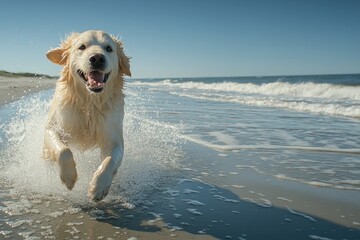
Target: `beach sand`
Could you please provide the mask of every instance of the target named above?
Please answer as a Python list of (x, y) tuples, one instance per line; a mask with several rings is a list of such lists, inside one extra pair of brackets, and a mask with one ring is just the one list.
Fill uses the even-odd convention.
[[(96, 204), (73, 203), (55, 195), (43, 196), (35, 193), (23, 194), (14, 190), (6, 179), (0, 179), (0, 186), (5, 186), (0, 189), (0, 239), (77, 239), (247, 239), (318, 239), (322, 240), (335, 239), (360, 239), (360, 215), (359, 192), (317, 187), (260, 174), (253, 170), (238, 165), (238, 160), (229, 152), (219, 152), (189, 141), (182, 146), (187, 160), (170, 179), (160, 182), (137, 206), (113, 199)], [(0, 77), (1, 87), (0, 104), (5, 104), (19, 99), (23, 95), (54, 87), (55, 80), (31, 78), (11, 79)]]
[(39, 77), (41, 78), (23, 77), (8, 77), (0, 76), (0, 105), (12, 102), (18, 99), (27, 94), (34, 93), (46, 89), (53, 88), (57, 80), (55, 79), (50, 79)]

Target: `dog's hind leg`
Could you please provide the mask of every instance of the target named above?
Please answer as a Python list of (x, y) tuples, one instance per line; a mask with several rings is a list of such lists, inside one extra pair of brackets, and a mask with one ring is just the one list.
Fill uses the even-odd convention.
[(60, 179), (66, 186), (70, 191), (73, 187), (77, 179), (77, 175), (76, 166), (71, 150), (62, 142), (58, 134), (54, 130), (50, 129), (45, 129), (44, 149), (43, 147), (44, 158), (54, 160), (56, 160), (59, 165), (60, 171)]

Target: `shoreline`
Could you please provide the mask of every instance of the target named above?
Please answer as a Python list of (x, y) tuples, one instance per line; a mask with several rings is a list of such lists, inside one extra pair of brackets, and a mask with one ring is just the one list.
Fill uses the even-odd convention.
[[(139, 206), (124, 202), (112, 195), (104, 201), (98, 204), (72, 202), (71, 200), (38, 194), (29, 194), (21, 191), (15, 194), (5, 188), (0, 191), (0, 200), (5, 200), (2, 209), (3, 215), (0, 210), (0, 215), (10, 227), (0, 223), (0, 234), (4, 235), (6, 240), (18, 235), (26, 234), (30, 237), (51, 237), (62, 239), (105, 239), (109, 238), (120, 239), (238, 239), (244, 240), (259, 239), (292, 239), (296, 240), (309, 239), (358, 239), (360, 230), (355, 227), (351, 227), (323, 218), (317, 214), (304, 212), (290, 204), (300, 204), (312, 211), (312, 202), (283, 195), (284, 189), (276, 188), (276, 184), (264, 191), (257, 189), (251, 184), (242, 189), (248, 193), (242, 193), (227, 186), (215, 183), (207, 179), (191, 178), (191, 173), (184, 173), (181, 178), (169, 179), (168, 183), (160, 184)], [(339, 207), (329, 209), (327, 204), (319, 206), (324, 197), (315, 197), (317, 207), (330, 213), (340, 214)], [(286, 202), (287, 207), (281, 207), (268, 195), (272, 190), (276, 196), (283, 196), (279, 201)], [(243, 178), (254, 174), (249, 171), (243, 171)], [(351, 206), (341, 204), (340, 208), (345, 207), (351, 210)], [(293, 187), (291, 182), (288, 187)]]
[(53, 88), (55, 88), (56, 83), (58, 79), (52, 79), (40, 77), (8, 77), (0, 76), (0, 106), (6, 104), (19, 100), (22, 96)]
[(360, 198), (360, 191), (314, 186), (293, 180), (282, 179), (269, 175), (258, 173), (254, 169), (242, 167), (234, 167), (237, 158), (232, 157), (230, 152), (223, 152), (208, 148), (196, 143), (192, 142), (185, 147), (188, 154), (193, 156), (199, 154), (198, 159), (204, 159), (204, 155), (207, 160), (199, 160), (198, 166), (207, 166), (202, 161), (212, 165), (212, 171), (208, 172), (206, 168), (202, 169), (188, 170), (195, 171), (195, 178), (213, 185), (230, 191), (240, 199), (246, 200), (260, 206), (266, 206), (266, 205), (283, 209), (290, 209), (335, 223), (347, 227), (360, 230), (360, 205), (357, 200)]
[[(240, 239), (244, 240), (259, 239), (357, 239), (360, 234), (360, 205), (356, 200), (360, 196), (360, 192), (312, 186), (293, 181), (280, 179), (258, 173), (252, 169), (237, 167), (238, 160), (231, 151), (221, 152), (190, 141), (182, 146), (185, 155), (184, 165), (174, 171), (164, 184), (157, 184), (153, 190), (141, 204), (131, 207), (132, 202), (127, 203), (118, 198), (116, 190), (110, 198), (98, 204), (73, 202), (66, 197), (49, 196), (16, 189), (17, 188), (5, 182), (0, 190), (0, 223), (0, 236), (10, 239), (25, 236), (34, 237), (96, 239), (118, 238), (131, 239)], [(1, 88), (0, 106), (18, 100), (23, 96), (54, 87), (57, 80), (51, 79), (25, 78), (0, 78), (0, 83), (4, 82)], [(0, 179), (0, 184), (5, 179)]]

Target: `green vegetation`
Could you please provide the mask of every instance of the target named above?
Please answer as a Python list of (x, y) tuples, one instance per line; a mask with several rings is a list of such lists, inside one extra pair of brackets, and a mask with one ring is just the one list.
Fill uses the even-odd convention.
[(9, 77), (17, 78), (20, 77), (37, 77), (37, 78), (41, 77), (48, 78), (56, 78), (56, 77), (43, 74), (29, 73), (14, 73), (1, 70), (0, 71), (0, 76)]

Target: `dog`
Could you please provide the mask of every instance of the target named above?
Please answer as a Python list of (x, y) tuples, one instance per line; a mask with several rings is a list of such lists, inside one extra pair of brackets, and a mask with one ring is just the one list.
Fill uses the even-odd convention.
[(46, 55), (50, 61), (63, 67), (51, 102), (45, 129), (43, 151), (43, 158), (58, 162), (59, 167), (60, 179), (67, 189), (72, 190), (77, 179), (77, 172), (73, 154), (70, 148), (75, 147), (83, 151), (97, 147), (100, 148), (101, 163), (93, 175), (89, 185), (88, 195), (91, 200), (97, 202), (105, 198), (109, 191), (113, 179), (122, 161), (124, 150), (123, 130), (124, 102), (123, 88), (125, 75), (131, 76), (129, 57), (125, 56), (123, 43), (114, 36), (101, 31), (91, 31), (80, 33), (72, 33), (61, 43), (60, 47), (49, 50)]

